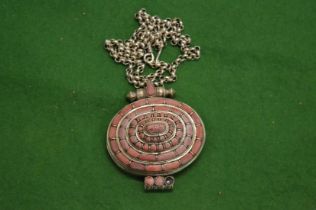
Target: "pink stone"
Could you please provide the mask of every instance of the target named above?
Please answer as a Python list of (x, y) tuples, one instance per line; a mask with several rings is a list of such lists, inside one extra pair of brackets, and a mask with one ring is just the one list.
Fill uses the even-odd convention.
[(126, 140), (120, 140), (120, 144), (124, 150), (128, 150), (130, 147)]
[(166, 160), (170, 160), (174, 158), (175, 158), (176, 154), (172, 151), (170, 152), (163, 153), (157, 156), (157, 158), (159, 161)]
[(123, 116), (127, 114), (131, 109), (132, 111), (132, 107), (129, 105), (131, 104), (127, 105), (120, 111), (120, 115)]
[(196, 138), (203, 139), (204, 135), (204, 131), (202, 126), (197, 126), (196, 129)]
[(172, 145), (174, 146), (178, 144), (178, 139), (174, 138), (171, 140)]
[(177, 129), (182, 129), (183, 127), (184, 126), (180, 123), (176, 124), (176, 126)]
[(143, 149), (141, 148), (143, 147), (141, 142), (137, 142), (136, 144), (136, 148), (137, 146), (139, 149)]
[(112, 124), (113, 126), (117, 126), (121, 120), (122, 117), (118, 114), (116, 115), (115, 116), (112, 120)]
[(160, 145), (159, 143), (158, 147), (158, 151), (163, 151), (164, 149), (161, 143)]
[(130, 123), (130, 127), (136, 127), (137, 123), (138, 124), (136, 120), (134, 120)]
[(174, 108), (171, 108), (171, 110), (169, 110), (178, 116), (180, 116), (181, 115), (183, 111), (180, 111)]
[(145, 168), (146, 171), (151, 172), (158, 172), (162, 170), (162, 166), (160, 165), (146, 165)]
[(150, 106), (148, 107), (144, 107), (140, 108), (137, 112), (142, 113), (150, 112), (152, 109), (152, 107)]
[(118, 153), (116, 156), (118, 160), (124, 164), (125, 165), (129, 165), (130, 162), (128, 158), (121, 153)]
[(150, 134), (152, 135), (162, 133), (166, 130), (166, 126), (165, 124), (161, 122), (156, 122), (158, 123), (151, 123), (146, 125), (145, 127), (145, 131)]
[(127, 151), (128, 154), (135, 158), (136, 158), (140, 155), (137, 151), (130, 147)]
[(169, 107), (165, 106), (157, 106), (156, 109), (158, 111), (169, 111)]
[(146, 88), (146, 92), (148, 96), (154, 96), (156, 91), (154, 84), (150, 81), (148, 81), (147, 84)]
[(138, 100), (132, 103), (131, 105), (132, 105), (136, 108), (146, 104), (146, 103), (145, 99), (141, 99), (139, 100)]
[(152, 151), (156, 151), (156, 149), (157, 149), (155, 144), (152, 144), (150, 147), (151, 152)]
[(191, 107), (186, 104), (182, 103), (182, 107), (181, 108), (186, 111), (186, 112), (190, 114), (193, 110)]
[(157, 176), (155, 179), (155, 185), (159, 186), (163, 186), (165, 181), (164, 177), (160, 176)]
[(190, 153), (189, 153), (184, 156), (179, 160), (182, 165), (183, 165), (187, 164), (191, 159), (192, 161), (193, 155)]
[(158, 136), (155, 136), (151, 137), (152, 141), (157, 142), (159, 141), (159, 136), (157, 137)]
[(122, 127), (126, 128), (129, 123), (129, 119), (124, 119), (121, 123), (121, 127)]
[(131, 168), (137, 170), (143, 171), (145, 168), (146, 167), (142, 164), (135, 162), (131, 162), (130, 165)]
[(175, 162), (171, 162), (169, 163), (163, 164), (163, 169), (166, 171), (174, 170), (178, 168), (179, 168), (180, 164), (178, 161), (173, 161)]
[(112, 139), (116, 139), (116, 127), (110, 127), (109, 132), (109, 138)]
[(167, 142), (164, 144), (164, 146), (167, 150), (168, 149), (171, 147), (171, 144)]
[(145, 140), (147, 142), (151, 142), (151, 138), (148, 136), (146, 136), (143, 134), (144, 135), (143, 140)]
[(125, 138), (126, 140), (126, 132), (124, 128), (119, 128), (118, 134), (120, 139), (124, 140)]
[(136, 136), (131, 136), (129, 137), (130, 141), (131, 142), (135, 144), (139, 141), (137, 140)]
[(192, 148), (191, 152), (195, 155), (200, 151), (201, 145), (201, 141), (200, 140), (196, 140)]
[(182, 155), (184, 151), (185, 152), (186, 151), (186, 147), (184, 145), (180, 145), (182, 146), (179, 146), (176, 150), (177, 155)]
[(134, 118), (138, 116), (138, 112), (134, 110), (128, 114), (128, 118), (130, 119)]
[(156, 156), (155, 155), (145, 154), (141, 154), (139, 157), (140, 160), (149, 161), (155, 161), (156, 160)]
[(145, 178), (144, 182), (146, 186), (153, 186), (155, 181), (153, 177), (149, 176), (145, 177)]
[(186, 128), (187, 128), (186, 133), (186, 135), (191, 136), (193, 135), (193, 129), (192, 125), (187, 125)]
[(176, 136), (178, 137), (182, 137), (183, 135), (183, 131), (179, 130), (176, 132)]
[(143, 146), (143, 150), (146, 151), (150, 150), (149, 149), (149, 148), (148, 144), (144, 144)]
[(197, 113), (194, 112), (191, 116), (193, 120), (195, 123), (196, 124), (201, 124), (201, 122), (200, 118), (197, 114)]
[(190, 119), (188, 117), (184, 116), (182, 118), (185, 124), (186, 123), (191, 123)]
[(138, 135), (140, 139), (144, 140), (144, 135), (145, 137), (144, 133), (139, 133)]
[(184, 144), (186, 146), (190, 146), (192, 143), (192, 138), (190, 137), (185, 137)]
[(130, 136), (131, 136), (135, 135), (136, 131), (135, 132), (135, 128), (131, 128), (131, 126), (128, 130), (129, 137)]
[(119, 149), (117, 142), (115, 140), (111, 140), (110, 143), (111, 149), (115, 154)]

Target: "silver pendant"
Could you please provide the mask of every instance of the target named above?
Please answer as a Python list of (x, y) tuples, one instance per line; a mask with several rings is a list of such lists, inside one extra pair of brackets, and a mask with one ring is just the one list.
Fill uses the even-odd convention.
[(182, 170), (191, 164), (199, 155), (203, 147), (205, 140), (205, 129), (202, 121), (198, 114), (189, 106), (184, 103), (168, 98), (162, 97), (173, 95), (172, 91), (163, 89), (162, 87), (155, 87), (150, 81), (145, 89), (136, 89), (141, 94), (133, 93), (129, 94), (130, 97), (138, 98), (138, 100), (127, 105), (116, 114), (108, 126), (107, 135), (107, 150), (115, 163), (126, 172), (137, 175), (145, 176), (144, 183), (145, 190), (169, 190), (173, 188), (175, 179), (171, 175)]

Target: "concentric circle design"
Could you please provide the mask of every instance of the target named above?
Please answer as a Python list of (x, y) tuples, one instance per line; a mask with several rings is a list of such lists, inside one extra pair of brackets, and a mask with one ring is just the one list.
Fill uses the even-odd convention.
[(172, 174), (181, 170), (190, 164), (199, 154), (204, 144), (205, 138), (205, 131), (203, 123), (198, 115), (192, 108), (185, 104), (172, 99), (156, 97), (138, 100), (126, 106), (117, 114), (113, 118), (108, 128), (107, 137), (107, 148), (112, 158), (118, 166), (131, 173), (142, 175), (165, 175)]

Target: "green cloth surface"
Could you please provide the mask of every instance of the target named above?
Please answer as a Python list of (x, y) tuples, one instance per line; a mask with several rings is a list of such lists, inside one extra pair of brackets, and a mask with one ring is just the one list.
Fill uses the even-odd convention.
[[(155, 209), (224, 210), (316, 210), (316, 61), (316, 0), (268, 0), (262, 1), (240, 0), (236, 1), (218, 0), (125, 1), (121, 0), (54, 0), (50, 1), (28, 0), (2, 0), (0, 6), (0, 209), (7, 210), (82, 210), (91, 209), (126, 210)], [(188, 168), (176, 175), (175, 190), (167, 193), (144, 193), (142, 179), (124, 173), (110, 159), (105, 149), (105, 134), (107, 126), (114, 114), (127, 104), (125, 94), (134, 88), (125, 79), (124, 66), (115, 63), (103, 48), (104, 39), (128, 39), (138, 25), (133, 15), (143, 6), (150, 14), (165, 17), (181, 17), (185, 27), (184, 33), (191, 34), (193, 45), (201, 45), (201, 60), (182, 64), (178, 70), (176, 83), (167, 86), (177, 90), (177, 99), (191, 105), (200, 115), (204, 121), (207, 134), (206, 144), (198, 160)], [(163, 54), (163, 58), (171, 60), (179, 52), (170, 46)]]

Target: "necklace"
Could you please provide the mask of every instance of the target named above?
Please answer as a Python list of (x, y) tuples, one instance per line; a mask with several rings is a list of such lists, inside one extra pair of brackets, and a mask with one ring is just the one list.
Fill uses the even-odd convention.
[[(156, 16), (151, 16), (142, 8), (135, 16), (140, 25), (129, 39), (125, 41), (112, 39), (105, 41), (105, 47), (116, 62), (126, 65), (126, 79), (137, 89), (128, 93), (127, 97), (131, 103), (127, 105), (116, 114), (108, 126), (107, 135), (107, 149), (114, 162), (122, 169), (132, 174), (144, 176), (144, 190), (168, 190), (173, 189), (175, 180), (172, 174), (178, 172), (186, 167), (194, 161), (200, 153), (205, 141), (205, 129), (202, 121), (198, 114), (189, 106), (184, 103), (171, 99), (175, 94), (174, 89), (167, 89), (163, 88), (164, 83), (176, 82), (176, 73), (178, 65), (187, 60), (200, 59), (200, 47), (190, 47), (191, 40), (190, 36), (181, 34), (183, 27), (182, 21), (178, 18), (172, 19), (168, 18), (163, 20)], [(168, 40), (175, 46), (179, 46), (181, 53), (173, 62), (169, 63), (158, 59)], [(146, 64), (156, 70), (153, 74), (143, 75)], [(159, 51), (155, 56), (154, 50)]]

